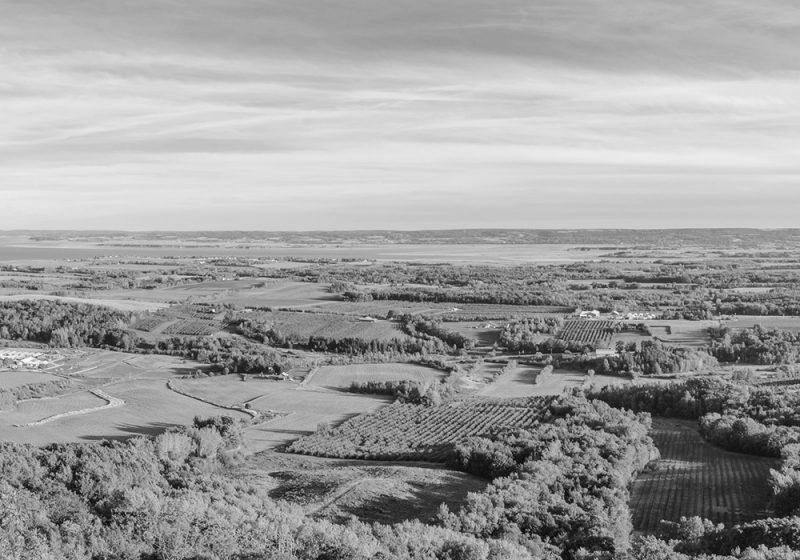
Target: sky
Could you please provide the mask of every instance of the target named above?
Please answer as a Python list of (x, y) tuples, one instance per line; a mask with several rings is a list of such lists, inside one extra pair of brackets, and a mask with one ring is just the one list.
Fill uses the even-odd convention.
[(207, 0), (0, 0), (0, 229), (249, 229), (253, 230), (640, 227), (797, 227), (800, 198), (800, 4), (795, 0)]

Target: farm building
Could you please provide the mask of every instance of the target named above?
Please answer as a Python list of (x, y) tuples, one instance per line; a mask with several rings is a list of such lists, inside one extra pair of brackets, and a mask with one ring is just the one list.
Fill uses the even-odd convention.
[(52, 363), (42, 352), (33, 352), (25, 350), (2, 349), (0, 352), (0, 364), (4, 367), (10, 369), (24, 368), (29, 369), (35, 369), (45, 367)]
[(598, 357), (603, 357), (612, 356), (617, 354), (616, 350), (609, 348), (596, 348), (595, 352), (595, 356)]
[(600, 312), (597, 310), (593, 310), (589, 311), (581, 311), (578, 316), (582, 319), (595, 319), (600, 317)]
[(628, 320), (644, 320), (655, 319), (656, 315), (652, 313), (644, 312), (628, 312), (625, 317)]

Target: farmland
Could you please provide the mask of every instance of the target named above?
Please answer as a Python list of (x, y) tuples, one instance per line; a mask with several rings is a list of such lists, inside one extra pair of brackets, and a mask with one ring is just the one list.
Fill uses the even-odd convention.
[(717, 522), (729, 523), (764, 516), (770, 492), (767, 484), (769, 469), (777, 467), (777, 460), (751, 456), (721, 450), (704, 441), (697, 432), (695, 424), (677, 420), (655, 419), (652, 435), (662, 455), (653, 470), (640, 475), (633, 485), (631, 500), (634, 528), (643, 531), (656, 531), (661, 519), (676, 521), (682, 516), (699, 515)]
[(441, 502), (455, 508), (464, 500), (468, 492), (478, 492), (485, 488), (487, 481), (473, 475), (448, 469), (440, 465), (417, 463), (392, 463), (369, 461), (350, 461), (289, 454), (261, 453), (251, 457), (233, 472), (234, 477), (254, 482), (267, 491), (272, 498), (289, 502), (302, 508), (306, 514), (340, 523), (353, 515), (365, 522), (391, 523), (417, 519), (427, 522), (434, 520)]
[[(651, 433), (663, 457), (639, 475), (650, 454), (647, 421), (581, 398), (588, 387), (665, 385), (671, 375), (683, 380), (745, 378), (744, 366), (698, 361), (711, 342), (709, 328), (727, 324), (733, 334), (757, 324), (791, 330), (800, 329), (800, 319), (791, 315), (794, 273), (740, 256), (725, 261), (698, 248), (691, 261), (665, 248), (650, 255), (614, 246), (605, 250), (624, 255), (571, 265), (429, 263), (429, 255), (416, 263), (364, 260), (275, 260), (273, 256), (211, 255), (193, 247), (197, 254), (106, 256), (71, 262), (63, 269), (24, 263), (0, 270), (1, 293), (21, 301), (31, 294), (67, 305), (108, 302), (121, 313), (47, 305), (48, 317), (37, 317), (35, 305), (6, 308), (6, 351), (44, 360), (0, 374), (0, 440), (35, 444), (78, 443), (156, 435), (203, 418), (229, 416), (237, 422), (237, 440), (213, 474), (255, 485), (267, 499), (289, 502), (305, 521), (323, 519), (339, 525), (353, 515), (365, 522), (435, 521), (480, 540), (504, 533), (492, 520), (504, 519), (527, 540), (533, 531), (524, 519), (535, 519), (549, 542), (559, 542), (567, 526), (592, 547), (607, 547), (605, 526), (619, 527), (624, 540), (628, 505), (637, 531), (656, 534), (660, 521), (696, 514), (727, 524), (767, 515), (769, 468), (779, 465), (776, 460), (723, 451), (702, 439), (693, 423), (656, 417)], [(796, 383), (796, 363), (758, 365), (761, 382)], [(765, 274), (779, 289), (728, 289), (729, 284), (751, 282)], [(670, 413), (695, 410), (700, 399), (678, 393)], [(756, 304), (786, 315), (736, 316), (730, 309), (757, 309)], [(599, 309), (600, 320), (575, 320), (574, 309)], [(606, 320), (632, 312), (657, 319)], [(552, 514), (565, 509), (584, 512), (569, 518)], [(576, 494), (560, 496), (565, 480)], [(608, 457), (620, 462), (610, 476)], [(594, 253), (570, 249), (581, 258)], [(451, 513), (440, 518), (442, 502)]]
[(335, 339), (354, 338), (383, 341), (395, 339), (408, 338), (398, 327), (395, 322), (384, 320), (370, 320), (348, 316), (325, 313), (311, 313), (280, 311), (274, 312), (256, 312), (244, 314), (249, 319), (264, 323), (284, 336), (293, 338), (304, 339), (311, 337), (331, 338)]
[[(126, 438), (132, 435), (158, 433), (168, 426), (190, 423), (195, 415), (218, 415), (222, 409), (174, 393), (166, 387), (167, 380), (196, 368), (198, 364), (166, 356), (147, 356), (101, 351), (85, 351), (74, 354), (55, 371), (71, 381), (70, 388), (60, 394), (19, 402), (13, 409), (0, 413), (0, 437), (5, 440), (38, 443), (81, 441), (109, 438)], [(33, 426), (25, 426), (53, 416), (102, 406), (108, 402), (89, 391), (98, 387), (112, 397), (123, 400), (124, 405), (81, 415), (67, 416), (55, 421)], [(16, 375), (42, 375), (38, 373), (12, 372)], [(230, 412), (236, 417), (247, 418), (245, 414)]]
[(288, 450), (298, 453), (345, 458), (366, 458), (386, 460), (412, 460), (445, 461), (450, 456), (454, 444), (466, 437), (486, 434), (491, 430), (506, 427), (524, 427), (532, 425), (539, 417), (549, 400), (545, 398), (540, 400), (486, 400), (462, 401), (431, 407), (397, 404), (385, 407), (372, 414), (362, 415), (347, 421), (339, 427), (302, 438), (291, 445)]
[(248, 428), (246, 435), (246, 440), (251, 450), (262, 450), (280, 447), (303, 435), (311, 433), (322, 424), (336, 424), (355, 415), (373, 410), (387, 402), (385, 397), (332, 392), (313, 387), (305, 388), (289, 381), (252, 379), (242, 382), (239, 376), (229, 375), (200, 378), (178, 378), (170, 381), (170, 385), (184, 396), (196, 399), (199, 404), (215, 403), (221, 407), (238, 407), (247, 404), (249, 409), (277, 414), (275, 418)]
[(558, 333), (558, 337), (563, 340), (595, 347), (608, 347), (616, 325), (615, 321), (587, 320), (566, 320), (563, 327)]
[(41, 383), (57, 379), (57, 377), (46, 373), (30, 371), (4, 371), (0, 370), (0, 390), (14, 388), (32, 384)]
[(431, 382), (441, 380), (444, 376), (443, 372), (428, 367), (411, 364), (356, 364), (345, 366), (323, 366), (315, 370), (304, 382), (304, 386), (334, 389), (348, 389), (352, 383), (381, 382), (406, 380), (424, 382)]
[(537, 381), (537, 376), (543, 368), (528, 366), (517, 366), (510, 371), (503, 373), (485, 386), (480, 392), (481, 396), (495, 398), (508, 398), (559, 395), (590, 384), (595, 387), (628, 383), (631, 381), (619, 377), (600, 375), (595, 375), (590, 378), (582, 373), (566, 370), (557, 370), (542, 380)]
[(206, 319), (188, 319), (179, 321), (170, 325), (162, 331), (165, 334), (171, 334), (195, 336), (208, 336), (218, 331), (222, 328), (221, 324), (215, 321)]

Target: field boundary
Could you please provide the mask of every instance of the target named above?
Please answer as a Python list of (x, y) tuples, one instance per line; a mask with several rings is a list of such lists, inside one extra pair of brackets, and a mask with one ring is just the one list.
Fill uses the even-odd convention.
[[(224, 405), (186, 392), (176, 388), (172, 384), (172, 379), (166, 381), (167, 388), (172, 391), (183, 396), (220, 408), (244, 413), (250, 415), (253, 419), (259, 416), (258, 412), (244, 407), (239, 407)], [(261, 397), (257, 397), (254, 399), (250, 399), (250, 401), (255, 400)]]
[(18, 425), (18, 427), (29, 427), (41, 425), (67, 417), (82, 415), (103, 410), (119, 407), (125, 404), (124, 400), (114, 397), (99, 389), (91, 389), (89, 392), (106, 401), (106, 405), (70, 411), (46, 417), (40, 420), (22, 425)]

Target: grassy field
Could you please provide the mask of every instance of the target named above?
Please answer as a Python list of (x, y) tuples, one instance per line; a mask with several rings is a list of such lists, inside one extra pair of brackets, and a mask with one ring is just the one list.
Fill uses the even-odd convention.
[(252, 317), (265, 322), (285, 336), (290, 336), (305, 339), (311, 336), (335, 339), (340, 339), (352, 337), (367, 340), (387, 340), (409, 338), (394, 322), (382, 320), (373, 322), (359, 320), (359, 318), (326, 313), (312, 313), (277, 311), (275, 312), (254, 312)]
[(11, 389), (22, 386), (50, 381), (58, 378), (53, 375), (45, 373), (32, 371), (15, 371), (17, 370), (8, 371), (0, 370), (0, 390), (7, 389)]
[(306, 378), (303, 384), (308, 387), (320, 387), (332, 389), (348, 389), (352, 382), (385, 381), (391, 381), (408, 380), (424, 382), (437, 381), (444, 377), (444, 372), (431, 368), (412, 364), (394, 363), (384, 364), (355, 364), (339, 366), (323, 366), (313, 371), (310, 377)]
[(680, 346), (697, 347), (704, 346), (710, 344), (710, 338), (708, 334), (708, 327), (719, 325), (718, 321), (705, 320), (701, 321), (677, 320), (654, 320), (650, 321), (645, 321), (653, 336), (663, 342)]
[[(88, 441), (105, 438), (124, 438), (132, 435), (157, 433), (170, 426), (190, 424), (195, 416), (209, 416), (225, 414), (247, 419), (247, 415), (218, 408), (172, 392), (166, 386), (167, 380), (197, 368), (200, 364), (168, 356), (138, 355), (104, 351), (82, 350), (69, 352), (70, 359), (58, 367), (59, 373), (69, 375), (73, 380), (73, 388), (67, 393), (51, 397), (20, 402), (15, 409), (0, 413), (0, 439), (37, 444), (60, 442)], [(53, 415), (100, 406), (107, 402), (89, 392), (89, 388), (99, 388), (109, 395), (124, 401), (124, 405), (79, 416), (65, 417), (43, 425), (18, 427)]]
[[(82, 390), (55, 397), (40, 398), (21, 401), (14, 410), (3, 413), (0, 417), (3, 423), (7, 423), (7, 427), (15, 427), (42, 420), (55, 415), (104, 405), (105, 401), (88, 391)], [(30, 428), (17, 428), (23, 430), (27, 430)]]
[(457, 332), (475, 341), (476, 346), (491, 346), (496, 343), (499, 344), (502, 322), (494, 321), (480, 321), (476, 322), (447, 322), (443, 325), (446, 329)]
[[(247, 429), (247, 441), (251, 450), (263, 450), (280, 446), (314, 431), (320, 424), (337, 424), (356, 415), (373, 410), (389, 401), (387, 397), (345, 393), (310, 387), (306, 389), (292, 382), (251, 379), (243, 382), (235, 375), (192, 379), (175, 379), (170, 383), (182, 393), (225, 406), (234, 406), (246, 403), (254, 410), (278, 412), (280, 416), (265, 423)], [(217, 414), (228, 413), (217, 410)]]
[(259, 454), (249, 458), (246, 463), (235, 471), (234, 476), (243, 477), (256, 482), (267, 491), (270, 497), (300, 506), (307, 514), (337, 522), (353, 516), (365, 522), (396, 523), (416, 519), (426, 522), (433, 520), (440, 505), (444, 503), (452, 508), (461, 504), (469, 492), (478, 492), (485, 488), (487, 481), (475, 476), (447, 469), (440, 465), (403, 463), (390, 465), (384, 463), (365, 461), (355, 464), (351, 461), (282, 454)]
[(337, 301), (341, 299), (338, 295), (329, 293), (327, 284), (290, 281), (273, 281), (267, 280), (256, 283), (245, 289), (240, 288), (234, 291), (222, 295), (216, 300), (222, 303), (229, 303), (245, 307), (270, 307), (274, 308), (289, 307), (303, 307), (323, 305)]
[(778, 460), (728, 452), (713, 446), (701, 438), (694, 422), (655, 418), (652, 436), (661, 453), (661, 459), (657, 462), (654, 470), (640, 475), (633, 485), (630, 504), (635, 528), (640, 531), (655, 532), (661, 519), (676, 521), (682, 516), (698, 515), (719, 522), (733, 522), (763, 516), (770, 494), (767, 482), (770, 468), (777, 468)]
[[(276, 391), (280, 392), (289, 382), (250, 378), (246, 381), (242, 381), (238, 375), (227, 375), (202, 378), (184, 378), (171, 380), (170, 386), (183, 393), (190, 395), (225, 406), (241, 406), (245, 403), (249, 402)], [(297, 387), (295, 385), (291, 385), (292, 390)]]
[[(548, 377), (538, 383), (533, 382), (541, 368), (528, 366), (518, 366), (518, 367), (495, 378), (480, 391), (481, 396), (495, 398), (533, 397), (537, 396), (560, 395), (589, 381), (596, 387), (601, 387), (609, 385), (630, 383), (630, 380), (614, 376), (594, 375), (590, 381), (584, 373), (566, 370), (562, 371), (557, 370)], [(489, 366), (496, 366), (495, 364), (485, 364)]]
[(735, 320), (724, 321), (724, 324), (731, 328), (736, 329), (751, 328), (756, 325), (760, 325), (765, 328), (775, 328), (793, 331), (800, 331), (800, 317), (784, 316), (749, 316), (742, 315), (733, 317)]

